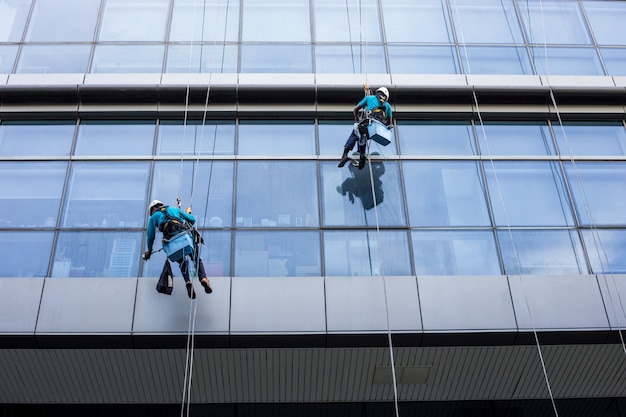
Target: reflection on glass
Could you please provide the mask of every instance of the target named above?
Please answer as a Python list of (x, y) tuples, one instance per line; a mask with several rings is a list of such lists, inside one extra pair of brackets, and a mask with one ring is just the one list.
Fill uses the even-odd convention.
[(26, 20), (27, 20), (30, 8), (31, 8), (32, 0), (13, 0), (11, 1), (2, 1), (0, 4), (2, 12), (0, 14), (0, 42), (18, 42), (22, 40)]
[(378, 225), (385, 226), (406, 225), (401, 189), (398, 162), (383, 161), (374, 151), (371, 157), (371, 172), (369, 162), (360, 170), (349, 163), (340, 170), (335, 162), (322, 164), (322, 184), (324, 215), (324, 225), (352, 226), (376, 226), (378, 220)]
[(70, 154), (76, 122), (72, 120), (70, 121), (4, 121), (0, 126), (0, 155), (9, 156), (24, 156), (28, 155), (51, 156), (66, 156)]
[(18, 49), (18, 45), (0, 45), (0, 74), (8, 74), (12, 72), (15, 61), (17, 54)]
[(243, 11), (242, 38), (244, 42), (248, 41), (261, 42), (274, 41), (311, 42), (309, 0), (276, 0), (269, 2), (262, 0), (246, 0), (243, 4)]
[(568, 162), (564, 164), (566, 174), (574, 200), (580, 223), (587, 226), (605, 225), (609, 226), (626, 224), (626, 193), (624, 193), (624, 184), (626, 184), (626, 164), (622, 162), (578, 162), (574, 165)]
[(315, 161), (240, 161), (237, 166), (237, 188), (236, 227), (319, 227), (318, 211), (317, 172)]
[(138, 269), (142, 251), (142, 232), (118, 232), (98, 231), (96, 232), (60, 232), (58, 237), (51, 276), (56, 277), (134, 277), (138, 276)]
[(605, 65), (607, 70), (607, 75), (614, 76), (626, 76), (626, 48), (601, 48), (600, 50)]
[(237, 41), (239, 29), (239, 1), (205, 0), (201, 2), (195, 0), (175, 0), (173, 7), (172, 20), (169, 37), (170, 41), (188, 42), (193, 41)]
[(315, 131), (313, 121), (303, 122), (293, 122), (281, 121), (279, 125), (275, 122), (247, 121), (242, 121), (239, 126), (238, 149), (238, 155), (313, 155), (316, 153), (315, 148)]
[(357, 44), (349, 45), (316, 45), (315, 50), (315, 64), (317, 73), (352, 73), (356, 74), (361, 73), (388, 73), (385, 63), (384, 49), (382, 45), (372, 45), (364, 46)]
[(474, 161), (407, 161), (403, 165), (410, 223), (412, 227), (421, 226), (487, 226), (491, 224), (487, 208), (484, 188), (478, 163)]
[(386, 36), (387, 42), (441, 42), (445, 43), (453, 41), (446, 2), (441, 0), (422, 0), (418, 2), (413, 0), (382, 0)]
[(321, 276), (321, 270), (319, 233), (315, 231), (240, 231), (235, 233), (234, 276), (244, 277), (249, 276), (259, 277), (280, 276)]
[(91, 45), (32, 45), (28, 44), (23, 46), (15, 73), (24, 74), (72, 73), (85, 73), (87, 69)]
[(0, 270), (0, 277), (43, 277), (47, 276), (48, 267), (54, 234), (53, 232), (14, 232), (4, 231), (0, 233), (0, 250), (3, 255), (3, 264)]
[(527, 1), (518, 3), (519, 12), (523, 22), (527, 40), (532, 44), (591, 44), (591, 38), (586, 26), (584, 17), (580, 8), (578, 2), (560, 1)]
[(398, 134), (401, 152), (404, 155), (477, 155), (472, 126), (466, 122), (449, 122), (397, 122), (396, 129)]
[[(381, 37), (378, 10), (377, 6), (375, 2), (357, 2), (353, 0), (343, 2), (339, 2), (331, 0), (317, 0), (313, 2), (315, 9), (315, 42), (374, 42), (381, 41)], [(306, 26), (308, 31), (309, 25)]]
[(460, 70), (455, 49), (453, 46), (419, 46), (397, 45), (388, 45), (390, 72), (397, 74), (459, 74)]
[(146, 162), (74, 162), (72, 166), (65, 201), (64, 215), (62, 227), (73, 228), (138, 228), (143, 227), (146, 217), (146, 194), (150, 165)]
[(461, 62), (464, 68), (464, 73), (469, 74), (505, 74), (532, 75), (533, 71), (526, 48), (522, 47), (492, 46), (493, 47), (473, 46), (460, 46)]
[(626, 20), (626, 10), (622, 1), (588, 1), (586, 0), (582, 2), (594, 36), (596, 41), (600, 45), (624, 45), (624, 40), (626, 40), (626, 25), (623, 24)]
[(493, 232), (485, 230), (430, 231), (420, 230), (411, 231), (416, 275), (500, 275), (501, 273)]
[(185, 123), (178, 121), (161, 121), (159, 128), (157, 142), (156, 155), (231, 155), (234, 153), (235, 132), (235, 124), (231, 122), (220, 123), (208, 122), (203, 125), (201, 121), (189, 120)]
[(601, 65), (597, 52), (595, 48), (578, 48), (536, 47), (531, 50), (536, 70), (538, 75), (604, 75), (604, 71)]
[(587, 268), (578, 234), (575, 230), (498, 230), (499, 241), (505, 270), (505, 274), (538, 275), (566, 275), (587, 274)]
[(451, 14), (454, 21), (458, 40), (462, 43), (524, 43), (514, 4), (512, 0), (493, 1), (494, 0), (474, 0), (470, 3), (453, 2)]
[(108, 121), (104, 122), (100, 121), (84, 121), (79, 125), (76, 146), (74, 153), (76, 155), (151, 155), (152, 153), (155, 129), (155, 121)]
[(380, 275), (393, 276), (403, 276), (412, 275), (411, 270), (407, 235), (405, 231), (328, 231), (324, 233), (324, 250), (325, 276), (376, 276)]
[(560, 169), (557, 163), (544, 161), (536, 162), (511, 162), (498, 161), (484, 165), (488, 184), (490, 197), (496, 223), (499, 226), (564, 226), (573, 224), (572, 212), (564, 185)]
[(94, 37), (94, 32), (100, 6), (100, 1), (70, 0), (36, 0), (26, 37), (26, 42), (91, 42)]
[(0, 190), (0, 228), (34, 227), (41, 228), (55, 228), (57, 224), (57, 219), (61, 197), (67, 169), (67, 162), (36, 162), (26, 161), (14, 162), (8, 161), (0, 164), (0, 184), (5, 184)]
[(592, 273), (601, 274), (626, 274), (626, 258), (624, 255), (626, 252), (626, 229), (605, 230), (599, 229), (583, 230), (583, 237), (592, 268)]
[(177, 196), (181, 198), (181, 204), (183, 208), (192, 207), (192, 213), (196, 218), (198, 227), (209, 227), (213, 228), (230, 227), (232, 222), (233, 165), (231, 161), (186, 161), (182, 163), (178, 161), (155, 161), (150, 202), (156, 198), (168, 205), (175, 205)]
[(626, 155), (626, 131), (621, 123), (584, 123), (568, 122), (563, 124), (554, 124), (553, 127), (559, 149), (560, 154), (564, 156), (581, 155), (596, 155), (619, 156)]
[(190, 45), (170, 45), (168, 49), (167, 63), (165, 72), (170, 73), (209, 73), (213, 72), (218, 73), (232, 73), (237, 72), (237, 57), (238, 52), (237, 45), (216, 44), (202, 45)]
[(107, 0), (105, 4), (101, 25), (99, 37), (99, 41), (164, 41), (169, 11), (169, 0)]
[(554, 155), (555, 151), (551, 133), (546, 123), (523, 123), (517, 122), (513, 124), (509, 122), (489, 122), (476, 126), (481, 154), (489, 156), (494, 155)]
[(241, 73), (312, 73), (312, 65), (311, 44), (245, 44), (241, 46)]
[(158, 73), (162, 72), (164, 49), (164, 45), (106, 45), (96, 44), (91, 70), (90, 68), (90, 73)]

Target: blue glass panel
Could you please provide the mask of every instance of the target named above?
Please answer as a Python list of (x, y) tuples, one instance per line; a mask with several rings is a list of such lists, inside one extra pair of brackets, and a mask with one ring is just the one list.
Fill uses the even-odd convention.
[(156, 155), (230, 155), (234, 154), (235, 130), (235, 124), (231, 122), (220, 123), (208, 122), (203, 125), (201, 121), (188, 121), (185, 123), (178, 121), (162, 121), (159, 127), (158, 134)]
[[(338, 162), (344, 149), (344, 145), (353, 129), (353, 120), (347, 121), (320, 121), (318, 126), (319, 144), (319, 151), (320, 155), (336, 155)], [(395, 138), (392, 137), (392, 141), (389, 145), (383, 146), (372, 140), (369, 144), (371, 153), (378, 152), (381, 156), (392, 155), (397, 155), (396, 144)]]
[(534, 162), (511, 162), (497, 161), (484, 164), (488, 184), (490, 197), (496, 223), (499, 226), (561, 226), (573, 224), (572, 213), (558, 163), (544, 161)]
[(77, 228), (139, 228), (143, 227), (147, 214), (147, 205), (146, 198), (150, 164), (146, 162), (74, 162), (72, 166), (66, 194), (62, 227)]
[(568, 122), (563, 124), (554, 124), (553, 127), (559, 149), (560, 154), (564, 156), (581, 155), (596, 155), (619, 156), (626, 155), (626, 131), (621, 123), (580, 123)]
[(555, 151), (552, 136), (549, 128), (545, 122), (540, 124), (536, 123), (524, 123), (516, 122), (515, 124), (502, 122), (504, 123), (486, 123), (476, 126), (481, 154), (490, 156), (495, 155), (555, 155)]
[(202, 161), (159, 161), (155, 162), (152, 185), (151, 200), (158, 199), (169, 205), (176, 205), (176, 197), (180, 197), (183, 208), (192, 207), (192, 213), (196, 218), (199, 227), (210, 227), (215, 228), (230, 227), (232, 223), (233, 166), (231, 161)]
[(444, 122), (405, 122), (399, 121), (396, 126), (402, 155), (477, 155), (474, 136), (472, 126), (467, 122), (454, 122), (450, 121)]
[(0, 13), (0, 42), (18, 42), (22, 40), (24, 30), (31, 6), (33, 0), (14, 0), (10, 1), (2, 1), (2, 13)]
[(495, 46), (491, 47), (473, 46), (460, 47), (461, 61), (465, 74), (505, 74), (532, 75), (533, 71), (528, 54), (527, 49), (523, 47), (515, 47)]
[(315, 231), (237, 231), (235, 235), (234, 276), (244, 277), (249, 276), (259, 277), (278, 276), (321, 276), (321, 268), (319, 232)]
[(405, 46), (392, 45), (388, 46), (390, 73), (403, 74), (458, 74), (460, 71), (455, 49), (451, 46)]
[(4, 121), (0, 126), (0, 155), (9, 156), (66, 156), (70, 154), (76, 122), (74, 121)]
[(452, 42), (453, 40), (446, 2), (441, 0), (382, 0), (385, 29), (387, 42)]
[(324, 252), (325, 276), (403, 276), (412, 275), (411, 270), (407, 233), (403, 231), (328, 231), (324, 232)]
[(394, 161), (387, 161), (373, 154), (371, 161), (371, 171), (369, 161), (362, 170), (349, 164), (340, 169), (335, 162), (321, 164), (322, 174), (322, 185), (324, 216), (324, 225), (355, 226), (398, 226), (406, 224), (398, 163)]
[(155, 130), (155, 122), (151, 121), (84, 121), (79, 125), (75, 151), (74, 155), (152, 155)]
[(3, 264), (0, 270), (0, 277), (45, 277), (47, 274), (54, 234), (53, 232), (16, 232), (2, 231), (0, 234), (0, 251), (3, 256)]
[(93, 42), (96, 24), (100, 7), (100, 0), (37, 0), (30, 20), (26, 37), (26, 42)]
[(164, 41), (169, 11), (169, 0), (107, 0), (104, 8), (98, 41)]
[(239, 32), (239, 17), (240, 13), (239, 1), (205, 0), (201, 2), (196, 0), (174, 0), (172, 20), (169, 37), (170, 41), (237, 41)]
[(626, 45), (626, 25), (623, 24), (626, 20), (626, 7), (623, 1), (583, 1), (584, 8), (596, 41), (600, 45)]
[(620, 229), (610, 230), (594, 229), (592, 230), (583, 230), (583, 237), (592, 268), (592, 272), (598, 274), (626, 274), (626, 258), (624, 255), (626, 252), (626, 229)]
[(591, 44), (592, 42), (584, 17), (578, 3), (574, 1), (557, 1), (535, 0), (529, 0), (522, 2), (518, 2), (519, 13), (523, 21), (527, 39), (530, 44)]
[(53, 73), (86, 73), (91, 47), (90, 45), (27, 45), (23, 46), (15, 73), (26, 74)]
[(309, 0), (275, 0), (271, 2), (264, 0), (246, 0), (243, 4), (242, 40), (258, 42), (274, 41), (311, 42)]
[(236, 45), (217, 44), (203, 45), (170, 45), (168, 49), (168, 54), (166, 68), (166, 72), (171, 73), (208, 73), (212, 72), (221, 73), (232, 73), (237, 72), (238, 49)]
[(603, 60), (607, 70), (607, 75), (616, 76), (626, 76), (626, 48), (602, 48), (600, 49)]
[(142, 232), (116, 232), (104, 231), (82, 232), (59, 232), (51, 276), (56, 277), (134, 277), (138, 276), (138, 269), (142, 253)]
[(0, 184), (5, 185), (0, 188), (0, 228), (30, 227), (39, 227), (52, 228), (56, 227), (60, 203), (67, 170), (67, 162), (39, 162), (25, 161), (15, 162), (7, 161), (0, 164)]
[(485, 230), (441, 231), (432, 231), (415, 230), (411, 231), (416, 275), (497, 275), (501, 273), (493, 232)]
[(311, 45), (281, 44), (266, 45), (252, 44), (245, 44), (241, 46), (241, 73), (312, 73), (312, 66)]
[(0, 74), (7, 74), (12, 73), (14, 64), (18, 49), (18, 45), (0, 45)]
[(413, 161), (406, 161), (403, 165), (409, 217), (411, 226), (487, 226), (491, 224), (487, 208), (484, 188), (478, 163), (474, 161), (425, 161), (421, 162)]
[(587, 268), (578, 234), (575, 230), (497, 230), (506, 274), (539, 275), (575, 275), (587, 273)]
[(381, 35), (378, 10), (377, 6), (375, 2), (358, 2), (354, 0), (339, 2), (332, 0), (316, 0), (313, 4), (315, 8), (315, 42), (377, 42), (381, 41)]
[(472, 0), (471, 3), (454, 1), (451, 3), (452, 9), (451, 14), (456, 27), (457, 38), (460, 43), (524, 43), (514, 4), (512, 0), (493, 1), (494, 0)]
[(366, 46), (355, 44), (350, 45), (315, 45), (315, 64), (317, 73), (388, 73), (385, 62), (384, 50), (382, 45), (370, 45)]
[(96, 45), (92, 65), (90, 71), (92, 73), (161, 73), (163, 64), (164, 45)]
[(241, 227), (315, 227), (319, 226), (317, 180), (318, 175), (315, 162), (309, 161), (240, 161), (237, 166), (236, 226)]
[(622, 162), (605, 163), (599, 162), (578, 162), (574, 165), (568, 162), (564, 164), (567, 177), (574, 200), (580, 223), (584, 225), (626, 225), (626, 193), (624, 193), (624, 184), (626, 184), (626, 163)]
[(536, 71), (540, 75), (604, 75), (604, 71), (601, 65), (597, 52), (595, 48), (550, 48), (538, 47), (532, 49)]
[(246, 121), (241, 121), (239, 126), (238, 149), (238, 155), (315, 155), (315, 131), (313, 121), (291, 122), (284, 121), (276, 122)]

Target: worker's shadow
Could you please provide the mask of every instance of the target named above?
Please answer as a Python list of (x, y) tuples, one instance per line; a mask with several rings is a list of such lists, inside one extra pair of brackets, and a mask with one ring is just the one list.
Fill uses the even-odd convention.
[[(348, 166), (352, 176), (344, 180), (342, 184), (337, 186), (337, 190), (340, 194), (348, 196), (350, 202), (354, 204), (355, 197), (359, 198), (364, 209), (369, 210), (383, 202), (384, 194), (380, 177), (384, 174), (385, 170), (383, 162), (379, 160), (372, 160), (366, 162), (365, 166), (361, 169), (351, 164)], [(371, 166), (372, 178), (370, 175), (370, 161)], [(378, 153), (372, 153), (373, 156)]]

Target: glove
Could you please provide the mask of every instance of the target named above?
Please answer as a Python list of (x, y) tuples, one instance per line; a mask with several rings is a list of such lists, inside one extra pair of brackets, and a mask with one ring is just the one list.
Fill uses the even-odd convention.
[(150, 259), (152, 251), (148, 251), (150, 250), (146, 251), (143, 255), (143, 259), (147, 261), (148, 260)]

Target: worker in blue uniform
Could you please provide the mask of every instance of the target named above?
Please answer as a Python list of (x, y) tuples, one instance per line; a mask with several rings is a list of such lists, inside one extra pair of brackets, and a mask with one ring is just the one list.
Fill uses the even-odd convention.
[[(163, 233), (163, 238), (168, 240), (180, 232), (191, 229), (187, 225), (193, 225), (196, 221), (195, 217), (189, 212), (186, 212), (176, 207), (168, 206), (158, 200), (153, 200), (149, 206), (149, 216), (146, 238), (147, 250), (142, 257), (146, 260), (149, 260), (153, 250), (153, 245), (157, 229)], [(202, 261), (199, 256), (199, 244), (202, 238), (198, 233), (195, 243), (194, 250), (191, 256), (192, 260), (196, 266), (200, 282), (206, 293), (211, 293), (212, 289), (204, 268)], [(188, 294), (190, 298), (195, 298), (195, 295), (189, 273), (188, 265), (184, 258), (180, 261), (178, 261), (182, 275), (185, 281)]]
[[(354, 107), (353, 112), (355, 121), (358, 122), (363, 119), (359, 116), (363, 114), (365, 118), (372, 118), (384, 123), (387, 127), (391, 128), (393, 115), (391, 106), (388, 101), (389, 99), (389, 90), (385, 87), (381, 87), (376, 90), (375, 95), (367, 95)], [(358, 128), (353, 129), (349, 137), (344, 146), (344, 150), (340, 161), (337, 167), (343, 167), (350, 159), (348, 154), (359, 140), (359, 136), (356, 131)], [(363, 168), (365, 161), (365, 151), (366, 143), (358, 145), (358, 151), (360, 155), (359, 162), (359, 169)], [(360, 111), (364, 108), (364, 112)]]

